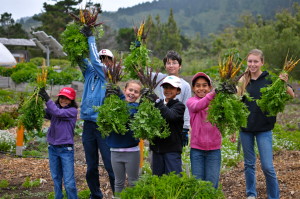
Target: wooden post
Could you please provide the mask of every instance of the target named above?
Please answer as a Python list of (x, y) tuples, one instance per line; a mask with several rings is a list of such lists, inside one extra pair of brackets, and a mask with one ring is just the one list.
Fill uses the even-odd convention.
[(139, 143), (140, 151), (140, 168), (142, 168), (144, 164), (144, 140), (141, 139)]
[(20, 125), (17, 130), (16, 146), (16, 155), (21, 156), (22, 156), (23, 145), (24, 137), (24, 126), (22, 125)]

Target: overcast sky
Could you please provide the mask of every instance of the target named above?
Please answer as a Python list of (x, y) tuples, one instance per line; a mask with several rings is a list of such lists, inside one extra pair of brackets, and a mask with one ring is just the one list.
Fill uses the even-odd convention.
[[(0, 14), (2, 14), (5, 12), (11, 13), (14, 20), (20, 19), (21, 17), (25, 17), (32, 16), (35, 14), (41, 13), (43, 11), (43, 3), (45, 2), (48, 4), (55, 4), (55, 1), (47, 0), (0, 0), (1, 4), (0, 9)], [(96, 3), (100, 3), (102, 6), (102, 10), (105, 11), (116, 11), (120, 8), (122, 8), (131, 7), (140, 3), (147, 2), (151, 2), (154, 0), (92, 0), (92, 2)], [(83, 3), (85, 3), (89, 0), (83, 0)]]

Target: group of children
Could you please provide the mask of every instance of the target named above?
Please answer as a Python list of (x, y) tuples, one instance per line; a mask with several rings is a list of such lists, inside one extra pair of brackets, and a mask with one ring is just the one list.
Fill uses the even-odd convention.
[[(203, 72), (199, 72), (192, 77), (191, 86), (187, 87), (185, 81), (178, 76), (181, 65), (181, 58), (175, 51), (169, 51), (164, 61), (168, 73), (163, 80), (155, 94), (142, 96), (142, 84), (136, 80), (131, 80), (126, 83), (123, 93), (130, 109), (131, 118), (136, 113), (139, 105), (137, 101), (140, 97), (148, 97), (160, 111), (161, 114), (168, 124), (171, 132), (170, 136), (164, 139), (156, 138), (150, 146), (152, 153), (152, 162), (151, 166), (153, 174), (159, 176), (173, 172), (180, 174), (182, 167), (181, 155), (184, 142), (182, 134), (185, 128), (189, 128), (190, 136), (190, 154), (192, 174), (198, 179), (212, 182), (213, 187), (218, 188), (221, 163), (221, 148), (222, 138), (219, 129), (207, 121), (207, 112), (210, 101), (215, 97), (216, 93), (213, 87), (211, 78)], [(52, 121), (47, 136), (47, 140), (49, 144), (49, 158), (51, 174), (54, 182), (55, 198), (62, 198), (62, 179), (63, 179), (68, 198), (77, 198), (77, 193), (74, 175), (74, 161), (73, 140), (75, 124), (77, 116), (77, 106), (75, 100), (76, 95), (74, 89), (66, 87), (61, 90), (55, 103), (50, 98), (43, 88), (39, 93), (46, 102), (46, 117)], [(251, 111), (247, 128), (242, 129), (241, 136), (245, 159), (246, 193), (248, 198), (255, 198), (257, 194), (255, 188), (255, 156), (253, 148), (255, 136), (258, 143), (260, 155), (264, 157), (262, 163), (262, 168), (266, 177), (268, 194), (268, 198), (279, 198), (279, 191), (278, 184), (272, 161), (272, 131), (276, 120), (268, 117), (263, 113), (251, 102), (245, 101)], [(124, 136), (113, 132), (105, 141), (110, 149), (110, 160), (115, 181), (111, 183), (113, 191), (116, 196), (124, 189), (127, 175), (129, 186), (134, 186), (134, 182), (138, 180), (140, 155), (139, 140), (133, 137), (133, 131), (128, 131)], [(266, 86), (272, 82), (266, 80), (267, 73), (260, 70), (264, 62), (262, 52), (258, 50), (250, 51), (247, 59), (248, 67), (246, 75), (241, 80), (242, 87), (238, 88), (238, 93), (247, 91), (250, 95), (259, 98), (259, 89)], [(91, 194), (90, 198), (102, 198), (102, 193), (99, 197), (95, 194), (100, 191), (91, 188), (99, 186), (99, 184), (93, 185), (89, 183), (87, 174), (87, 179)], [(180, 94), (190, 92), (182, 99), (177, 99)], [(260, 118), (259, 127), (253, 126), (257, 119)], [(189, 124), (185, 125), (185, 119), (189, 117)], [(261, 147), (262, 143), (266, 143), (265, 139), (269, 139), (268, 143)], [(282, 80), (287, 81), (287, 76), (281, 77)], [(192, 89), (194, 96), (190, 96)], [(99, 173), (94, 177), (99, 178)], [(289, 94), (293, 95), (289, 88)], [(89, 41), (92, 36), (88, 35)]]

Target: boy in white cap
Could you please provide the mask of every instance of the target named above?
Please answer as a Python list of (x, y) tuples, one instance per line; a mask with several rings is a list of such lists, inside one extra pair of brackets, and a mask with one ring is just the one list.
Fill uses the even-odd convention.
[(163, 139), (159, 138), (154, 139), (152, 144), (149, 146), (152, 151), (152, 173), (155, 175), (162, 176), (163, 174), (167, 174), (174, 171), (178, 175), (182, 170), (182, 162), (181, 158), (182, 148), (181, 133), (183, 129), (184, 119), (185, 105), (176, 98), (181, 92), (181, 80), (176, 76), (172, 75), (166, 77), (163, 81), (161, 85), (163, 89), (164, 98), (160, 99), (154, 94), (150, 94), (150, 96), (145, 95), (149, 99), (154, 102), (155, 100), (155, 106), (160, 110), (161, 114), (168, 124), (170, 129), (171, 133), (169, 137)]

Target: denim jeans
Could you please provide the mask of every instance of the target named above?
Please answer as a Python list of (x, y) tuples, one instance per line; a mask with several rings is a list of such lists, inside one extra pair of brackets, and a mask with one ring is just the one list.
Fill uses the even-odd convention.
[(256, 184), (256, 176), (255, 171), (256, 167), (256, 155), (254, 149), (254, 141), (256, 137), (256, 140), (261, 162), (261, 167), (266, 179), (267, 193), (268, 199), (279, 199), (279, 187), (278, 182), (273, 164), (272, 141), (272, 131), (268, 131), (264, 132), (257, 132), (253, 133), (247, 132), (240, 132), (241, 141), (243, 149), (244, 157), (245, 176), (246, 182), (246, 192), (247, 196), (253, 196), (257, 197)]
[(207, 150), (209, 151), (192, 148), (191, 147), (190, 153), (191, 165), (192, 175), (196, 177), (196, 179), (199, 179), (212, 182), (213, 186), (213, 187), (218, 188), (221, 164), (221, 151), (220, 149), (214, 150)]
[(54, 184), (55, 199), (61, 199), (63, 198), (62, 187), (62, 180), (64, 180), (64, 186), (67, 194), (67, 198), (70, 199), (77, 199), (77, 192), (74, 174), (74, 152), (73, 147), (59, 147), (51, 145), (49, 145), (48, 148), (49, 159), (50, 169), (51, 174)]
[(85, 120), (84, 122), (82, 138), (87, 166), (86, 178), (88, 186), (91, 192), (91, 198), (94, 199), (103, 198), (103, 195), (100, 189), (99, 172), (98, 165), (99, 167), (99, 149), (101, 154), (105, 169), (108, 173), (111, 187), (114, 193), (114, 181), (115, 179), (111, 163), (111, 156), (110, 149), (107, 144), (105, 138), (102, 138), (101, 133), (97, 130), (98, 126), (95, 122)]

